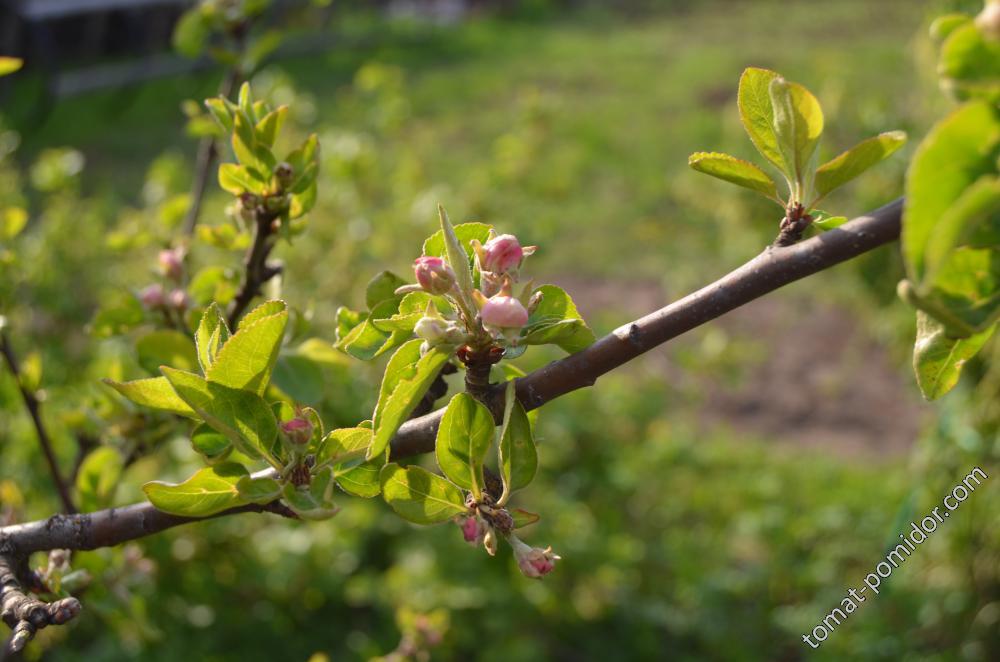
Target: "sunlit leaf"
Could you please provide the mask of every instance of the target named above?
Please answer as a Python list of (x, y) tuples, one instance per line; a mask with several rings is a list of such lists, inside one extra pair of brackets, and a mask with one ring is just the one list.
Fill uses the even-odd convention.
[(443, 478), (417, 466), (402, 467), (394, 463), (390, 463), (381, 470), (380, 477), (383, 497), (396, 513), (409, 521), (424, 525), (444, 522), (467, 511), (463, 494), (460, 488)]

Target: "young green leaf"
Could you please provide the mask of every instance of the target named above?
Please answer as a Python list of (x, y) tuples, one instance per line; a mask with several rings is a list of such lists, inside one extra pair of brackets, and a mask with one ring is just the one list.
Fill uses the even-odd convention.
[(224, 163), (219, 166), (218, 179), (220, 187), (224, 190), (234, 195), (241, 195), (247, 192), (259, 195), (265, 193), (266, 183), (255, 177), (247, 167), (234, 163)]
[(823, 115), (819, 104), (815, 97), (803, 86), (789, 82), (779, 76), (771, 81), (769, 88), (773, 113), (774, 133), (778, 148), (785, 164), (785, 173), (794, 184), (793, 197), (802, 203), (811, 195), (808, 191), (812, 184), (814, 168), (812, 164), (818, 142), (823, 130)]
[(216, 431), (211, 427), (205, 424), (200, 424), (193, 432), (191, 438), (192, 448), (210, 464), (215, 464), (226, 459), (231, 453), (233, 445), (227, 436)]
[(752, 163), (721, 153), (697, 152), (689, 156), (689, 166), (698, 171), (760, 193), (780, 203), (775, 182), (769, 175)]
[(104, 378), (103, 382), (117, 391), (127, 399), (138, 405), (192, 418), (198, 417), (194, 410), (183, 400), (176, 393), (165, 377), (160, 377), (136, 380), (123, 383)]
[(439, 205), (438, 209), (440, 222), (448, 261), (455, 274), (456, 285), (464, 297), (470, 298), (474, 287), (472, 270), (469, 256), (454, 230), (443, 207)]
[(116, 449), (109, 446), (100, 446), (88, 454), (81, 464), (77, 473), (76, 484), (78, 499), (78, 505), (82, 512), (89, 512), (110, 506), (124, 466), (124, 461), (120, 452)]
[(230, 332), (224, 316), (218, 304), (213, 301), (204, 311), (195, 334), (195, 343), (197, 350), (198, 361), (204, 374), (210, 369), (219, 351), (229, 338)]
[(530, 525), (540, 520), (540, 515), (520, 509), (511, 509), (509, 510), (514, 522), (514, 529), (519, 529)]
[(340, 463), (352, 460), (363, 459), (368, 448), (371, 444), (373, 433), (372, 429), (356, 427), (354, 428), (344, 428), (333, 430), (323, 439), (315, 456), (315, 465), (320, 467), (327, 464)]
[[(472, 252), (471, 243), (474, 239), (485, 245), (488, 240), (492, 226), (478, 222), (468, 222), (452, 226), (454, 232), (463, 248), (470, 257), (470, 262)], [(443, 230), (438, 230), (424, 241), (422, 248), (422, 255), (444, 257), (448, 254)]]
[(227, 436), (238, 450), (252, 458), (266, 457), (271, 464), (278, 464), (276, 459), (272, 457), (269, 450), (277, 436), (277, 423), (271, 409), (261, 397), (253, 392), (231, 388), (221, 384), (208, 381), (195, 374), (163, 367), (162, 371), (179, 397), (189, 404), (213, 429)]
[(375, 434), (367, 455), (368, 460), (384, 453), (395, 433), (423, 397), (443, 366), (450, 359), (450, 354), (435, 348), (420, 356), (421, 339), (414, 339), (401, 346), (387, 364), (373, 418)]
[(927, 245), (925, 253), (925, 274), (921, 289), (926, 289), (936, 280), (939, 270), (946, 265), (951, 253), (958, 247), (967, 245), (976, 248), (1000, 248), (1000, 177), (984, 175), (964, 190), (942, 215), (934, 230), (933, 239)]
[(484, 486), (483, 469), (484, 458), (493, 441), (496, 427), (493, 417), (488, 408), (466, 393), (459, 393), (452, 398), (441, 420), (436, 439), (435, 452), (437, 463), (446, 477), (459, 486), (472, 492), (478, 499)]
[(283, 302), (271, 302), (261, 305), (268, 312), (278, 309), (276, 313), (261, 317), (257, 312), (261, 307), (251, 313), (250, 320), (240, 324), (238, 331), (222, 346), (206, 374), (207, 380), (233, 388), (252, 391), (260, 395), (266, 390), (274, 364), (277, 359), (288, 318)]
[(505, 418), (498, 447), (499, 467), (504, 486), (505, 496), (527, 486), (533, 480), (537, 467), (537, 451), (535, 446), (530, 422), (523, 406), (516, 398), (514, 387), (514, 381), (510, 381), (507, 388)]
[(273, 478), (267, 477), (254, 477), (247, 475), (240, 477), (236, 484), (237, 491), (242, 499), (249, 503), (264, 504), (269, 503), (279, 498), (282, 494), (282, 488), (279, 482)]
[(223, 98), (211, 98), (205, 100), (205, 104), (209, 111), (213, 117), (223, 129), (228, 136), (234, 130), (233, 120), (233, 116)]
[(741, 120), (748, 135), (759, 153), (790, 178), (789, 170), (779, 148), (774, 126), (774, 113), (770, 92), (770, 85), (779, 75), (773, 71), (752, 67), (746, 69), (740, 78), (738, 92), (738, 105)]
[(283, 490), (283, 497), (286, 504), (302, 518), (309, 520), (324, 520), (333, 516), (339, 511), (332, 501), (334, 483), (330, 469), (325, 469), (313, 476), (308, 487), (298, 487), (291, 483), (286, 484)]
[(257, 139), (264, 145), (269, 148), (273, 147), (274, 143), (288, 112), (288, 108), (285, 104), (266, 114), (257, 124), (255, 128)]
[(917, 334), (914, 350), (913, 364), (918, 384), (925, 398), (929, 400), (937, 399), (952, 389), (958, 382), (962, 368), (967, 360), (976, 354), (993, 334), (996, 328), (995, 324), (981, 332), (966, 338), (954, 338), (948, 337), (945, 326), (924, 312), (917, 310)]
[(387, 459), (387, 452), (370, 460), (365, 460), (365, 452), (371, 444), (373, 433), (370, 427), (358, 427), (332, 431), (325, 439), (316, 456), (316, 466), (320, 467), (329, 462), (337, 483), (344, 491), (355, 496), (370, 498), (378, 495), (380, 490), (379, 472)]
[(370, 310), (375, 308), (381, 302), (389, 299), (402, 300), (403, 295), (396, 295), (395, 290), (400, 287), (407, 284), (407, 281), (395, 274), (389, 271), (382, 271), (370, 280), (366, 287), (366, 304)]
[(815, 205), (819, 200), (893, 154), (905, 144), (907, 138), (904, 131), (889, 131), (863, 141), (824, 164), (817, 169), (815, 177), (815, 198), (809, 206)]
[(917, 284), (924, 281), (926, 252), (930, 243), (935, 241), (937, 223), (964, 191), (983, 175), (995, 174), (997, 169), (995, 151), (1000, 142), (1000, 112), (986, 103), (974, 102), (962, 106), (935, 125), (918, 147), (908, 170), (906, 180), (906, 197), (903, 217), (902, 250), (910, 280)]
[(595, 336), (582, 318), (570, 296), (562, 289), (553, 285), (543, 285), (535, 291), (542, 293), (542, 299), (530, 317), (519, 343), (525, 345), (555, 344), (570, 353), (575, 353), (587, 347), (595, 341)]
[(397, 514), (411, 522), (424, 525), (445, 522), (468, 511), (461, 489), (447, 480), (418, 466), (402, 467), (394, 463), (389, 463), (380, 472), (381, 489), (384, 499)]
[(157, 509), (170, 514), (192, 517), (206, 517), (234, 507), (244, 505), (248, 502), (241, 496), (237, 488), (239, 480), (248, 476), (248, 471), (242, 465), (235, 463), (227, 463), (201, 469), (181, 484), (172, 484), (160, 481), (149, 482), (143, 485), (143, 490), (149, 500)]

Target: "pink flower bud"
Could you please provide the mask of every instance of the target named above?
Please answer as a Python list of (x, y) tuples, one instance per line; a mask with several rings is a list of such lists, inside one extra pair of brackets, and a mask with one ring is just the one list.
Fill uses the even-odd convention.
[(157, 282), (144, 288), (140, 293), (140, 298), (142, 305), (149, 309), (157, 308), (163, 306), (165, 302), (165, 294), (163, 286)]
[(492, 327), (505, 328), (521, 328), (527, 324), (529, 316), (527, 309), (517, 298), (500, 294), (488, 299), (482, 307), (480, 313), (483, 323)]
[(514, 551), (515, 558), (522, 573), (529, 578), (540, 578), (553, 570), (555, 566), (555, 562), (561, 558), (553, 553), (550, 547), (544, 549), (528, 546), (515, 536), (511, 535), (509, 539)]
[(176, 289), (171, 291), (168, 298), (169, 305), (179, 310), (183, 310), (189, 307), (191, 300), (187, 292), (182, 289)]
[(299, 445), (305, 445), (311, 440), (313, 433), (313, 423), (306, 418), (298, 416), (281, 423), (281, 430), (292, 443)]
[(984, 6), (984, 8), (975, 20), (975, 24), (984, 36), (988, 39), (1000, 41), (1000, 0), (992, 0)]
[(481, 543), (486, 532), (486, 528), (483, 522), (476, 516), (471, 516), (463, 519), (459, 519), (457, 523), (459, 524), (465, 541), (475, 547)]
[(183, 272), (183, 250), (179, 248), (167, 249), (159, 251), (158, 261), (161, 272), (167, 277), (173, 280), (180, 280)]
[(483, 270), (495, 273), (502, 273), (516, 269), (520, 266), (525, 253), (515, 235), (505, 234), (493, 238), (487, 241), (480, 254), (481, 266)]
[(438, 295), (448, 293), (455, 284), (455, 273), (443, 258), (434, 256), (424, 256), (414, 260), (414, 271), (417, 282), (427, 292)]

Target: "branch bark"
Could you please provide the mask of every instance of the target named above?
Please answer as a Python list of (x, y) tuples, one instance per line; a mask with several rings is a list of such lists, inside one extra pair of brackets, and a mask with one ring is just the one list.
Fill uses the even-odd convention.
[(22, 384), (19, 363), (17, 357), (6, 333), (0, 330), (0, 350), (10, 371), (17, 383), (25, 408), (29, 414), (35, 429), (37, 438), (48, 466), (50, 474), (66, 513), (75, 513), (76, 511), (67, 483), (61, 474), (49, 435), (41, 414), (41, 405), (34, 393)]
[[(703, 289), (646, 316), (620, 327), (581, 352), (554, 362), (516, 381), (518, 398), (529, 411), (576, 389), (593, 385), (600, 376), (670, 339), (699, 326), (784, 285), (840, 263), (899, 238), (902, 203), (900, 199), (824, 234), (792, 246), (769, 248), (751, 261)], [(57, 515), (44, 520), (0, 528), (0, 552), (22, 554), (59, 548), (87, 550), (116, 545), (200, 519), (170, 515), (158, 511), (148, 502), (80, 515)], [(442, 409), (404, 423), (392, 443), (392, 457), (396, 459), (432, 451), (437, 428), (443, 413)], [(246, 512), (281, 512), (280, 503), (262, 506), (250, 505), (217, 513), (214, 518)], [(494, 406), (494, 416), (502, 413)]]
[(267, 264), (267, 259), (275, 245), (275, 234), (272, 227), (276, 215), (259, 208), (254, 213), (256, 223), (253, 242), (245, 256), (243, 281), (237, 294), (232, 302), (227, 318), (228, 327), (234, 331), (239, 320), (254, 298), (260, 294), (263, 284), (281, 272), (280, 265)]

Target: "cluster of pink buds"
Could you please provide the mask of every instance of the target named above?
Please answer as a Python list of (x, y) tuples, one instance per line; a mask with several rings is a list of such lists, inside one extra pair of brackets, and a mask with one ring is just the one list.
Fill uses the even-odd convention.
[[(551, 547), (543, 549), (529, 546), (523, 542), (511, 532), (506, 534), (507, 539), (511, 546), (519, 568), (524, 575), (530, 578), (540, 578), (554, 570), (555, 562), (562, 558), (553, 553)], [(495, 529), (484, 521), (476, 512), (470, 515), (457, 517), (455, 521), (461, 529), (464, 540), (471, 546), (483, 545), (491, 556), (495, 555), (497, 550), (497, 534)]]
[(512, 234), (497, 235), (491, 230), (490, 237), (484, 245), (474, 239), (471, 243), (480, 272), (480, 289), (474, 292), (473, 296), (484, 326), (497, 337), (502, 336), (513, 342), (520, 329), (527, 325), (531, 311), (539, 304), (540, 296), (531, 296), (532, 282), (527, 283), (519, 297), (513, 295), (513, 286), (517, 283), (520, 269), (526, 257), (532, 255), (538, 248), (534, 246), (522, 247), (517, 238)]
[(151, 310), (160, 309), (175, 309), (179, 311), (185, 311), (191, 304), (191, 300), (186, 291), (180, 288), (175, 288), (168, 293), (160, 283), (154, 283), (140, 290), (139, 297), (140, 301), (146, 308)]
[(163, 277), (172, 282), (176, 286), (169, 290), (160, 283), (153, 283), (142, 289), (139, 294), (139, 298), (144, 307), (150, 310), (161, 310), (165, 311), (174, 310), (182, 312), (188, 309), (192, 303), (189, 295), (181, 286), (184, 279), (184, 261), (186, 253), (183, 247), (160, 250), (157, 259), (158, 270)]

